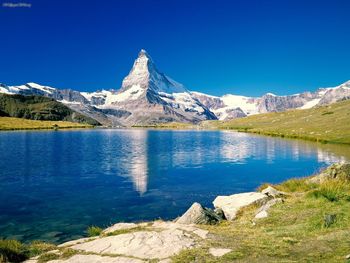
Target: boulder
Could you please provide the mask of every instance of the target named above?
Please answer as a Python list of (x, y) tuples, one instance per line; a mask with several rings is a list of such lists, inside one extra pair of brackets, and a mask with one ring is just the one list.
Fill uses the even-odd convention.
[(196, 202), (192, 204), (192, 205), (181, 217), (176, 220), (176, 223), (183, 224), (216, 224), (222, 220), (223, 219), (212, 210), (207, 208), (205, 208), (200, 204)]
[(278, 203), (282, 203), (283, 201), (283, 199), (279, 198), (275, 198), (277, 199), (272, 199), (267, 202), (258, 209), (255, 216), (256, 219), (264, 218), (268, 217), (268, 210), (274, 205)]
[(213, 203), (215, 208), (220, 208), (222, 209), (227, 220), (234, 220), (236, 217), (237, 212), (242, 208), (253, 204), (263, 204), (267, 202), (268, 198), (268, 196), (264, 194), (256, 192), (247, 192), (249, 193), (244, 193), (236, 194), (228, 196), (217, 196)]
[(268, 196), (268, 197), (277, 198), (275, 197), (285, 196), (286, 194), (285, 192), (279, 191), (276, 189), (270, 186), (267, 187), (260, 192)]

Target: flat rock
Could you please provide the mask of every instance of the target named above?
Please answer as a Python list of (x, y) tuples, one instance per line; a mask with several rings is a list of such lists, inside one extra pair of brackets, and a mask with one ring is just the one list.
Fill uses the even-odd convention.
[(67, 247), (77, 244), (82, 243), (93, 240), (98, 238), (97, 235), (96, 237), (92, 237), (82, 238), (66, 242), (59, 245), (57, 246), (60, 247)]
[(179, 229), (198, 236), (203, 239), (206, 239), (209, 232), (208, 230), (204, 230), (197, 227), (193, 224), (181, 224), (177, 222), (165, 221), (156, 221), (152, 224), (152, 228), (167, 230), (175, 229)]
[(52, 260), (47, 262), (52, 263), (141, 263), (145, 262), (145, 261), (138, 259), (123, 257), (118, 256), (118, 257), (101, 256), (97, 255), (75, 255), (67, 259), (61, 260)]
[(222, 248), (210, 248), (209, 251), (210, 254), (216, 257), (220, 257), (232, 251), (232, 249)]
[(256, 192), (247, 192), (249, 193), (244, 193), (236, 194), (228, 196), (217, 196), (213, 203), (216, 209), (217, 208), (221, 208), (223, 211), (227, 220), (234, 220), (236, 217), (237, 212), (242, 208), (246, 206), (248, 206), (252, 204), (259, 203), (263, 204), (264, 203), (268, 200), (268, 196), (264, 194)]
[(192, 205), (181, 217), (176, 220), (177, 223), (184, 224), (215, 224), (219, 223), (222, 219), (213, 211), (211, 209), (205, 208), (200, 204), (196, 202), (192, 204)]
[(103, 229), (103, 233), (107, 234), (110, 233), (120, 230), (123, 230), (130, 229), (138, 227), (138, 225), (134, 223), (119, 223), (112, 225), (113, 226), (106, 228), (104, 231)]
[(190, 234), (182, 230), (174, 228), (176, 229), (168, 229), (160, 232), (152, 231), (143, 231), (112, 236), (104, 237), (88, 242), (72, 246), (73, 249), (100, 254), (121, 255), (130, 256), (145, 259), (164, 259), (174, 255), (185, 249), (190, 248), (195, 246), (195, 240)]

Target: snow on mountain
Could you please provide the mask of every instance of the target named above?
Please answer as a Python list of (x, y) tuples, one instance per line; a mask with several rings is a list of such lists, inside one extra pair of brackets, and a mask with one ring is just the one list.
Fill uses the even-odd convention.
[(296, 94), (284, 96), (279, 96), (271, 93), (267, 93), (260, 98), (240, 96), (229, 94), (221, 96), (221, 97), (209, 95), (197, 92), (192, 92), (193, 96), (196, 98), (206, 106), (221, 120), (225, 120), (238, 117), (242, 117), (255, 114), (270, 112), (276, 112), (291, 109), (306, 109), (321, 105), (333, 103), (342, 99), (350, 99), (350, 80), (338, 86), (329, 88), (321, 88), (314, 92), (305, 92), (300, 94)]
[(0, 93), (30, 95), (38, 95), (50, 97), (65, 104), (74, 110), (93, 118), (106, 125), (119, 126), (140, 125), (174, 121), (187, 122), (198, 122), (204, 120), (216, 119), (225, 120), (268, 112), (283, 111), (289, 109), (306, 109), (320, 105), (323, 105), (350, 98), (350, 81), (335, 87), (321, 88), (313, 92), (307, 92), (284, 96), (279, 96), (271, 93), (267, 93), (261, 97), (250, 97), (228, 94), (219, 97), (197, 92), (190, 92), (181, 84), (173, 80), (158, 70), (150, 56), (145, 50), (141, 50), (129, 73), (124, 79), (119, 90), (101, 90), (93, 92), (81, 92), (70, 89), (56, 89), (52, 87), (40, 85), (32, 82), (18, 86), (7, 86), (0, 83)]

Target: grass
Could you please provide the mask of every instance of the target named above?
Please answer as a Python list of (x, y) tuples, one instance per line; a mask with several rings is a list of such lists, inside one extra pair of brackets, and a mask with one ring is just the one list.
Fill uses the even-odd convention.
[(330, 105), (317, 107), (304, 110), (289, 110), (284, 112), (260, 114), (242, 118), (235, 119), (227, 121), (206, 121), (201, 124), (201, 127), (238, 130), (239, 131), (256, 133), (266, 135), (293, 138), (297, 138), (315, 141), (327, 143), (337, 143), (350, 144), (350, 100), (335, 103)]
[[(174, 257), (174, 262), (220, 262), (224, 263), (229, 262), (331, 262), (346, 262), (345, 256), (350, 254), (350, 180), (344, 180), (340, 178), (326, 180), (320, 184), (310, 183), (307, 178), (289, 180), (275, 187), (288, 193), (284, 203), (277, 204), (269, 210), (269, 216), (263, 219), (253, 220), (256, 210), (255, 206), (247, 207), (240, 212), (238, 219), (232, 222), (224, 222), (216, 226), (204, 226), (210, 233), (212, 238), (208, 239), (202, 247), (182, 251), (179, 255)], [(210, 247), (229, 248), (233, 251), (217, 259), (208, 253)]]
[(89, 228), (88, 226), (87, 232), (86, 230), (88, 236), (91, 237), (98, 236), (102, 233), (103, 229), (99, 227), (95, 226), (90, 226)]
[(38, 241), (34, 241), (29, 244), (24, 244), (16, 240), (0, 240), (0, 262), (21, 262), (31, 257), (39, 255), (56, 248), (56, 246), (52, 244)]
[(93, 126), (88, 124), (76, 123), (64, 121), (49, 121), (31, 120), (19, 118), (7, 117), (0, 117), (0, 130), (18, 130), (41, 129), (58, 129), (81, 128), (92, 128)]

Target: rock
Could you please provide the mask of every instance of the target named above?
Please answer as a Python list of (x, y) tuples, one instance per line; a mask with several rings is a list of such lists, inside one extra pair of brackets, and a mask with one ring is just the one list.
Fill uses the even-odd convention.
[(112, 225), (114, 226), (109, 227), (102, 231), (106, 234), (111, 233), (119, 230), (123, 230), (130, 229), (138, 227), (138, 225), (134, 223), (118, 223), (116, 224)]
[(214, 213), (218, 215), (221, 220), (226, 220), (225, 214), (224, 213), (222, 209), (220, 208), (216, 208), (215, 210), (214, 208)]
[(116, 256), (118, 257), (114, 257), (95, 255), (75, 255), (67, 259), (57, 260), (52, 260), (47, 262), (50, 263), (99, 263), (142, 263), (146, 261), (144, 261), (139, 259), (124, 257)]
[(259, 208), (256, 213), (255, 217), (256, 219), (265, 218), (268, 216), (268, 212), (267, 211), (274, 205), (278, 203), (282, 203), (283, 201), (283, 199), (279, 198), (274, 199), (270, 200)]
[(58, 245), (58, 247), (67, 247), (77, 244), (82, 243), (93, 240), (98, 238), (97, 235), (96, 237), (92, 237), (82, 238), (66, 242)]
[(270, 197), (273, 197), (274, 198), (286, 195), (286, 193), (279, 191), (274, 188), (270, 186), (267, 187), (260, 192)]
[(258, 212), (255, 216), (256, 219), (259, 219), (268, 217), (268, 214), (266, 210), (265, 210)]
[(258, 203), (262, 204), (266, 202), (269, 198), (264, 194), (256, 192), (247, 192), (249, 193), (233, 194), (235, 195), (225, 196), (217, 196), (213, 203), (215, 208), (221, 208), (223, 211), (227, 220), (234, 220), (236, 217), (237, 212), (242, 208), (249, 205)]
[(160, 232), (152, 231), (143, 231), (104, 237), (88, 242), (72, 246), (73, 249), (100, 254), (102, 253), (112, 255), (122, 255), (140, 258), (143, 259), (164, 259), (172, 256), (180, 252), (181, 250), (191, 248), (195, 246), (195, 240), (190, 234), (182, 230), (174, 228), (176, 229), (168, 229)]
[(337, 163), (330, 166), (324, 170), (319, 174), (308, 179), (308, 182), (313, 183), (321, 183), (329, 179), (335, 179), (350, 180), (350, 163)]
[(165, 230), (179, 229), (187, 232), (192, 233), (198, 236), (203, 239), (206, 239), (209, 232), (208, 230), (204, 230), (199, 228), (194, 225), (192, 225), (180, 224), (176, 222), (164, 221), (155, 221), (152, 225), (153, 228)]
[(336, 222), (336, 214), (326, 214), (324, 217), (324, 225), (325, 227), (329, 227)]
[(211, 225), (216, 224), (222, 220), (213, 210), (207, 208), (201, 207), (203, 206), (196, 202), (192, 204), (192, 205), (180, 218), (176, 220), (177, 223), (184, 224), (209, 224)]
[(210, 254), (216, 257), (220, 257), (232, 251), (232, 249), (218, 248), (210, 248), (209, 251)]

